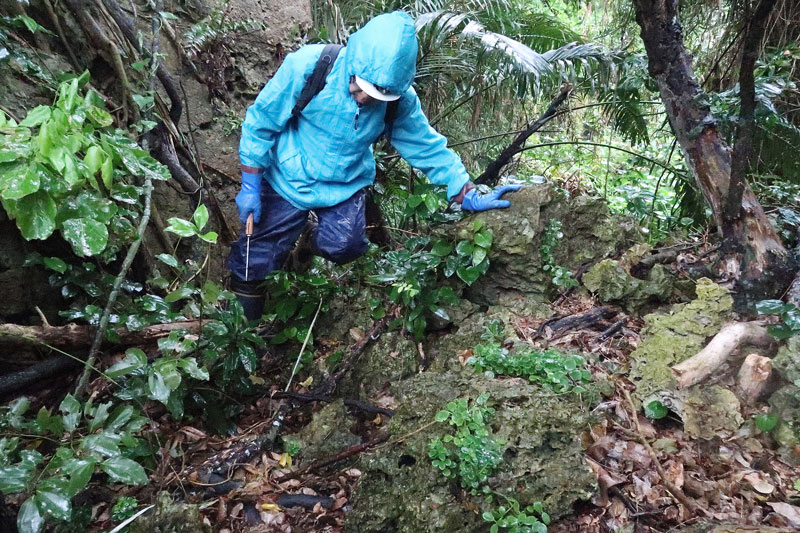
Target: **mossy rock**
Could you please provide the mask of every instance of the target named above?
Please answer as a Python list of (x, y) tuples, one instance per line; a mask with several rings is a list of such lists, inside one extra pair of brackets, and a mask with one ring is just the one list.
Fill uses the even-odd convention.
[(732, 314), (733, 302), (728, 290), (703, 277), (696, 284), (697, 299), (685, 304), (678, 304), (672, 307), (669, 312), (654, 313), (644, 316), (645, 326), (641, 334), (643, 342), (631, 355), (632, 366), (630, 376), (636, 384), (636, 395), (638, 399), (643, 400), (663, 390), (674, 390), (675, 386), (671, 371), (672, 366), (694, 355), (704, 347), (708, 338), (716, 334)]
[(457, 234), (460, 239), (469, 239), (476, 220), (480, 220), (493, 234), (493, 244), (489, 252), (490, 266), (488, 272), (466, 291), (467, 298), (481, 305), (504, 305), (523, 294), (526, 299), (526, 305), (534, 307), (548, 302), (554, 290), (549, 273), (544, 271), (540, 248), (543, 229), (552, 218), (561, 221), (564, 236), (552, 254), (556, 263), (574, 270), (586, 263), (615, 254), (638, 238), (634, 224), (625, 218), (612, 215), (603, 199), (587, 196), (568, 198), (549, 184), (527, 186), (507, 197), (512, 201), (511, 209), (483, 212), (466, 218), (457, 225)]
[(343, 380), (340, 386), (342, 393), (347, 397), (368, 397), (385, 388), (387, 384), (396, 382), (412, 376), (419, 371), (420, 355), (416, 343), (401, 331), (391, 331), (383, 334), (377, 341), (370, 343), (356, 364)]
[[(579, 436), (592, 422), (591, 401), (572, 395), (559, 395), (520, 379), (493, 379), (466, 369), (460, 372), (424, 373), (393, 387), (391, 391), (400, 405), (389, 427), (392, 438), (407, 436), (402, 442), (380, 448), (375, 453), (363, 456), (359, 468), (365, 473), (353, 497), (353, 509), (347, 516), (345, 530), (353, 532), (411, 532), (484, 531), (488, 528), (479, 515), (490, 508), (482, 496), (473, 496), (445, 477), (432, 465), (428, 457), (428, 445), (431, 439), (449, 433), (450, 425), (438, 423), (410, 435), (433, 420), (436, 412), (448, 402), (459, 397), (475, 398), (483, 393), (489, 393), (489, 403), (496, 411), (490, 422), (494, 437), (504, 442), (504, 461), (488, 482), (496, 491), (516, 499), (524, 505), (542, 501), (545, 509), (554, 519), (568, 514), (576, 501), (589, 499), (596, 489), (595, 479), (584, 460)], [(587, 397), (600, 397), (592, 391)]]
[(635, 278), (626, 271), (617, 260), (606, 259), (591, 267), (582, 278), (583, 285), (603, 302), (618, 304), (632, 311), (636, 311), (649, 301), (667, 301), (672, 295), (675, 290), (675, 278), (664, 265), (655, 265), (649, 272), (646, 280)]
[(792, 464), (800, 464), (800, 460), (793, 449), (800, 443), (800, 387), (793, 385), (787, 385), (778, 390), (770, 397), (769, 402), (772, 412), (778, 416), (779, 421), (772, 434), (779, 446), (778, 450), (783, 459)]
[(128, 529), (129, 533), (210, 533), (213, 529), (208, 525), (204, 524), (202, 516), (197, 505), (174, 501), (171, 495), (166, 492), (160, 492), (157, 497), (156, 506), (132, 522)]
[(728, 437), (739, 428), (744, 421), (742, 416), (740, 403), (735, 393), (724, 387), (717, 385), (702, 385), (690, 388), (685, 394), (679, 396), (682, 400), (682, 418), (686, 434), (691, 437), (709, 440), (719, 437)]
[(314, 414), (311, 422), (304, 427), (300, 432), (285, 437), (284, 441), (296, 442), (299, 446), (299, 452), (296, 458), (306, 463), (336, 454), (349, 447), (361, 443), (361, 438), (348, 430), (354, 422), (349, 415), (342, 399), (337, 399)]
[(778, 353), (773, 359), (773, 366), (783, 379), (797, 386), (800, 386), (800, 337), (792, 337), (787, 340), (786, 344), (779, 349)]

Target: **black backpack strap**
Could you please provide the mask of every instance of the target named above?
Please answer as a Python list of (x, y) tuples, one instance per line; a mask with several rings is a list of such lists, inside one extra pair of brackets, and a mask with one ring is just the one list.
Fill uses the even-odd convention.
[(384, 136), (387, 141), (391, 142), (391, 138), (393, 126), (394, 121), (397, 115), (400, 99), (388, 102), (386, 106), (384, 122), (385, 122)]
[(296, 118), (308, 104), (325, 86), (326, 80), (339, 53), (344, 46), (339, 44), (327, 44), (324, 48), (317, 62), (311, 75), (307, 81), (292, 111), (292, 117)]

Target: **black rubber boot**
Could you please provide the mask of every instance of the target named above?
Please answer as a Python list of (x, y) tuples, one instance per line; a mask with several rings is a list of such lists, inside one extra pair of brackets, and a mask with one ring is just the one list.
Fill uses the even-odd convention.
[(243, 308), (244, 314), (248, 321), (258, 321), (262, 316), (265, 303), (266, 297), (261, 287), (261, 281), (253, 282), (246, 282), (240, 281), (231, 277), (230, 287), (231, 291), (236, 295), (237, 300)]

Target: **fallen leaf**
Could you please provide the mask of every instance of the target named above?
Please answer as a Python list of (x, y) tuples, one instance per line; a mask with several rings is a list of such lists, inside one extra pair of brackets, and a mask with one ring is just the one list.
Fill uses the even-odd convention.
[(360, 477), (363, 473), (361, 471), (355, 468), (350, 468), (352, 469), (349, 469), (344, 472), (346, 476), (354, 478)]
[(354, 327), (349, 330), (350, 337), (351, 336), (356, 342), (360, 342), (364, 340), (366, 336), (363, 330), (359, 328), (355, 327)]
[(253, 374), (252, 374), (248, 376), (248, 378), (252, 384), (257, 385), (264, 385), (266, 381), (262, 378)]
[(273, 503), (266, 502), (261, 504), (261, 510), (266, 511), (272, 513), (280, 512), (281, 510), (280, 506), (274, 503)]
[(669, 461), (665, 470), (665, 475), (668, 480), (679, 489), (682, 489), (684, 484), (684, 468), (682, 463), (678, 461)]
[(767, 504), (778, 514), (787, 520), (792, 527), (800, 528), (800, 507), (780, 502), (768, 502)]
[(609, 505), (608, 494), (608, 489), (614, 486), (622, 483), (626, 481), (625, 477), (615, 474), (610, 473), (601, 465), (597, 462), (587, 457), (586, 459), (597, 479), (600, 489), (600, 493), (596, 505), (600, 507), (606, 507)]
[(299, 383), (301, 387), (309, 387), (313, 382), (313, 376), (309, 376), (307, 379)]
[(762, 494), (770, 494), (774, 491), (775, 487), (770, 483), (763, 478), (758, 472), (752, 472), (742, 477), (743, 479), (749, 483), (753, 488), (756, 491)]
[(375, 426), (383, 424), (382, 423), (382, 419), (380, 415), (381, 414), (376, 414), (375, 420), (374, 418), (372, 422)]
[(282, 453), (278, 463), (279, 466), (284, 467), (291, 467), (292, 465), (292, 456), (287, 453)]

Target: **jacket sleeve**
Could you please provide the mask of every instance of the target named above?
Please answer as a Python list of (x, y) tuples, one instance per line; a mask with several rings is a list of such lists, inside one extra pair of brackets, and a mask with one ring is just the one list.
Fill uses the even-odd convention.
[(405, 160), (423, 172), (433, 184), (447, 185), (447, 196), (451, 201), (470, 180), (469, 176), (459, 156), (447, 147), (447, 139), (431, 127), (421, 108), (419, 99), (412, 87), (401, 98), (396, 117), (392, 126), (391, 143)]
[(325, 45), (309, 45), (287, 55), (278, 70), (261, 91), (252, 105), (248, 108), (242, 127), (241, 139), (239, 145), (239, 156), (242, 165), (263, 169), (271, 165), (271, 151), (278, 137), (291, 117), (291, 112), (300, 94), (312, 72)]

